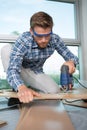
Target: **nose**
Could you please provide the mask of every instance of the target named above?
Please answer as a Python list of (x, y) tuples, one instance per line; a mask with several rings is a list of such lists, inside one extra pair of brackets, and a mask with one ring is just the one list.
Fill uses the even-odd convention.
[(46, 41), (46, 37), (44, 35), (41, 40), (43, 41), (41, 42), (45, 42)]

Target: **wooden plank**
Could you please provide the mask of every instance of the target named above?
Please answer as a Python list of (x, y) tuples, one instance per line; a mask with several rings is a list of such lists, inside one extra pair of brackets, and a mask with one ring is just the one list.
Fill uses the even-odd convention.
[(28, 104), (23, 104), (22, 108), (20, 112), (20, 117), (17, 125), (16, 130), (74, 130), (74, 128), (64, 108), (62, 102), (61, 102), (58, 100), (37, 100), (35, 101), (34, 101)]
[(0, 128), (5, 125), (8, 123), (5, 121), (0, 120)]
[[(34, 97), (35, 101), (37, 99), (41, 100), (44, 99), (87, 99), (87, 90), (85, 89), (74, 89), (74, 90), (67, 92), (66, 93), (62, 92), (55, 94), (41, 94), (41, 96), (39, 97)], [(3, 91), (1, 92), (0, 90), (0, 96), (3, 97), (9, 97), (18, 98), (17, 93), (15, 92), (9, 92)]]

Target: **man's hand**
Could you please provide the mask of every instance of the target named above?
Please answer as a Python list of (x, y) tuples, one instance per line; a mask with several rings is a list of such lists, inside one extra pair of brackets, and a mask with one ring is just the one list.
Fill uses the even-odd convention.
[(34, 96), (38, 96), (36, 97), (40, 96), (40, 94), (31, 89), (26, 87), (25, 85), (22, 85), (18, 87), (18, 97), (20, 101), (20, 102), (27, 103), (33, 100)]
[(69, 68), (69, 72), (70, 74), (74, 73), (76, 68), (75, 67), (74, 62), (70, 60), (71, 61), (67, 61), (62, 65), (67, 65)]

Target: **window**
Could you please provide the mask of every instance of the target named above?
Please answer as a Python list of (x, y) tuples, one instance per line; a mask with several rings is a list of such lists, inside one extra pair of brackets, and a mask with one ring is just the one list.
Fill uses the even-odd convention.
[(74, 11), (74, 4), (72, 3), (65, 3), (56, 1), (40, 0), (14, 0), (16, 1), (8, 0), (10, 1), (4, 0), (0, 0), (0, 30), (0, 34), (13, 34), (11, 33), (17, 34), (22, 33), (24, 31), (29, 30), (29, 21), (32, 14), (38, 11), (44, 11), (50, 14), (53, 18), (54, 22), (54, 26), (53, 31), (58, 34), (63, 38), (70, 38), (74, 39), (75, 37), (75, 28)]

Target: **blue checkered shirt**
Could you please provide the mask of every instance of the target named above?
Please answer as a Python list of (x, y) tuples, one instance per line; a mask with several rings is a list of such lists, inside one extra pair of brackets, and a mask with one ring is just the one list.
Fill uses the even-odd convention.
[(58, 35), (54, 34), (52, 34), (51, 38), (46, 48), (39, 48), (37, 44), (34, 40), (31, 34), (29, 33), (31, 32), (24, 32), (16, 41), (14, 45), (13, 46), (10, 57), (10, 61), (9, 66), (7, 72), (7, 79), (11, 87), (12, 86), (16, 91), (17, 89), (17, 87), (24, 84), (24, 82), (21, 78), (20, 76), (21, 68), (22, 67), (26, 68), (30, 68), (32, 70), (36, 73), (42, 73), (43, 71), (43, 65), (47, 58), (48, 58), (52, 55), (55, 50), (66, 60), (64, 61), (73, 60), (75, 64), (78, 64), (78, 58), (70, 52), (68, 48), (67, 48), (62, 40)]

